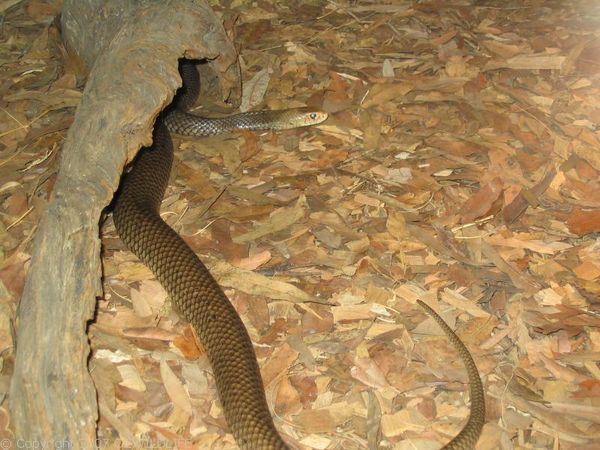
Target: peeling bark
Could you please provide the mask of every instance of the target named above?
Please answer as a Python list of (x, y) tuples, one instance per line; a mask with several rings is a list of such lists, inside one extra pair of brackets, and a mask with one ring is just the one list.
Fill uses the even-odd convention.
[(223, 97), (235, 104), (239, 102), (240, 84), (236, 53), (217, 17), (204, 1), (65, 0), (62, 18), (63, 37), (68, 46), (87, 66), (90, 73), (82, 99), (62, 150), (60, 167), (51, 202), (40, 223), (36, 236), (29, 274), (18, 311), (18, 343), (16, 364), (10, 392), (11, 410), (17, 439), (42, 445), (68, 443), (70, 448), (95, 449), (97, 410), (96, 393), (86, 365), (90, 351), (86, 330), (88, 322), (93, 319), (96, 299), (102, 295), (99, 230), (100, 216), (116, 191), (124, 165), (133, 158), (140, 147), (151, 143), (152, 129), (156, 116), (171, 100), (180, 81), (176, 65), (179, 57), (209, 59), (220, 80)]

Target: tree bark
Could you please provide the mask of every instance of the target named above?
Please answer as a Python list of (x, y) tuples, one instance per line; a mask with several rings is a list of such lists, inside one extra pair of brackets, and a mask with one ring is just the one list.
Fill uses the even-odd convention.
[(102, 296), (99, 231), (100, 216), (117, 188), (123, 168), (135, 155), (140, 146), (151, 144), (152, 129), (156, 116), (171, 100), (180, 81), (177, 69), (178, 58), (209, 59), (220, 80), (223, 97), (238, 103), (240, 94), (239, 68), (235, 51), (216, 16), (204, 1), (168, 0), (65, 0), (62, 18), (63, 37), (68, 46), (87, 65), (90, 73), (84, 93), (62, 151), (60, 167), (51, 203), (45, 212), (37, 231), (28, 277), (18, 311), (18, 348), (10, 395), (11, 410), (17, 443), (87, 449), (95, 448), (97, 410), (96, 393), (86, 365), (90, 351), (86, 331), (88, 321), (93, 320), (96, 298)]

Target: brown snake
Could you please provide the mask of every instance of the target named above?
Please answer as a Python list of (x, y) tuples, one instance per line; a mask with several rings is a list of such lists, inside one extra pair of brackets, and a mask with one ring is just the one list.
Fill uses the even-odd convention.
[[(175, 307), (194, 328), (211, 364), (225, 418), (239, 447), (244, 450), (280, 450), (289, 449), (275, 428), (266, 400), (262, 380), (251, 340), (238, 314), (220, 287), (200, 260), (180, 236), (161, 219), (159, 209), (168, 181), (173, 158), (173, 148), (168, 129), (181, 134), (205, 135), (227, 132), (237, 129), (276, 129), (291, 128), (319, 123), (328, 116), (324, 113), (308, 110), (291, 110), (244, 114), (221, 119), (208, 119), (192, 116), (177, 108), (188, 108), (199, 91), (199, 80), (196, 68), (186, 63), (179, 65), (184, 84), (176, 109), (159, 118), (155, 126), (152, 146), (141, 150), (131, 168), (124, 178), (114, 204), (113, 215), (115, 226), (122, 240), (152, 271), (170, 296)], [(466, 347), (435, 312), (422, 304), (442, 327), (458, 350), (466, 365), (469, 376), (471, 400), (471, 413), (465, 428), (444, 448), (464, 450), (473, 448), (481, 432), (485, 414), (483, 391), (477, 369)]]

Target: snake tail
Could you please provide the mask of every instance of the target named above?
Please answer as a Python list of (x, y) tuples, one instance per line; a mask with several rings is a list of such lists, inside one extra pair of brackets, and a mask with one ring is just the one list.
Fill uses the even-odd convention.
[(448, 450), (469, 450), (474, 449), (481, 433), (485, 420), (485, 400), (483, 386), (475, 363), (469, 351), (464, 344), (451, 328), (446, 323), (432, 308), (421, 300), (416, 301), (437, 323), (442, 329), (451, 343), (458, 352), (462, 360), (465, 365), (469, 380), (470, 398), (471, 404), (469, 417), (463, 429), (447, 444), (442, 448)]

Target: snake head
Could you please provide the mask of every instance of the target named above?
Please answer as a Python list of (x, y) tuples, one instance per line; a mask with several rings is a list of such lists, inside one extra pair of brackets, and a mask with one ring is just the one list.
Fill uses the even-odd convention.
[(273, 111), (279, 114), (276, 121), (279, 129), (285, 129), (309, 126), (321, 123), (328, 118), (328, 114), (322, 111), (310, 108), (295, 108), (281, 111)]

